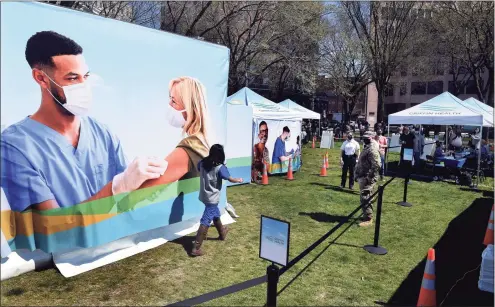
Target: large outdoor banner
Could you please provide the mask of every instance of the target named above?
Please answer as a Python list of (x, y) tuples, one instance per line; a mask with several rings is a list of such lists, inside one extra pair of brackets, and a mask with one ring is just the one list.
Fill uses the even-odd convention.
[[(235, 104), (227, 102), (227, 126), (226, 133), (227, 141), (226, 151), (227, 163), (231, 176), (237, 178), (243, 178), (244, 182), (241, 184), (246, 184), (251, 181), (252, 141), (253, 111), (251, 107), (244, 104)], [(228, 186), (237, 185), (239, 183), (231, 183), (229, 181)]]
[[(204, 206), (198, 199), (199, 183), (197, 163), (208, 154), (209, 146), (215, 143), (226, 144), (226, 100), (229, 57), (229, 50), (224, 47), (110, 19), (39, 3), (3, 2), (1, 6), (1, 121), (5, 128), (1, 136), (1, 185), (10, 206), (1, 210), (1, 227), (4, 238), (11, 249), (39, 249), (48, 253), (96, 247), (122, 238), (202, 216)], [(161, 169), (157, 178), (139, 182), (147, 174)], [(220, 207), (225, 206), (225, 193), (221, 199)]]
[[(270, 120), (254, 119), (255, 126), (253, 130), (253, 138), (254, 142), (253, 151), (253, 179), (260, 178), (260, 174), (263, 170), (263, 162), (268, 165), (267, 172), (271, 174), (279, 174), (288, 172), (289, 160), (281, 161), (279, 154), (291, 158), (293, 172), (299, 170), (301, 163), (301, 151), (297, 144), (297, 138), (301, 132), (301, 121), (297, 120)], [(290, 131), (289, 140), (281, 140), (281, 136), (283, 132), (283, 127), (288, 127)], [(278, 138), (282, 141), (277, 142)]]

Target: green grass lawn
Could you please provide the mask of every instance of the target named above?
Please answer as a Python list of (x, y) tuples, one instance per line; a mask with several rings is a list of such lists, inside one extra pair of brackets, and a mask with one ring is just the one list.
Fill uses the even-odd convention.
[[(204, 245), (206, 256), (195, 258), (188, 257), (183, 245), (192, 241), (192, 236), (159, 247), (98, 269), (67, 279), (54, 269), (28, 273), (1, 283), (1, 304), (7, 305), (164, 305), (202, 294), (265, 274), (267, 262), (258, 258), (260, 214), (291, 221), (290, 258), (295, 257), (337, 223), (340, 216), (345, 216), (359, 205), (358, 191), (338, 191), (328, 187), (340, 185), (339, 149), (330, 150), (329, 178), (318, 177), (325, 150), (304, 148), (302, 171), (295, 173), (295, 181), (287, 181), (282, 177), (270, 177), (270, 186), (246, 185), (228, 188), (228, 199), (241, 217), (231, 227), (227, 241), (207, 240)], [(347, 226), (351, 227), (298, 277), (278, 298), (279, 305), (375, 305), (376, 301), (387, 302), (412, 270), (422, 261), (430, 247), (434, 246), (452, 221), (483, 194), (460, 190), (459, 186), (443, 182), (413, 182), (408, 187), (408, 199), (415, 206), (408, 208), (398, 206), (394, 203), (402, 199), (403, 179), (396, 178), (385, 190), (384, 197), (380, 244), (388, 250), (387, 256), (370, 255), (360, 247), (373, 242), (374, 227), (360, 229), (352, 220), (280, 278), (280, 290), (320, 253)], [(266, 285), (264, 284), (205, 303), (205, 305), (261, 305), (265, 303)], [(483, 185), (485, 190), (493, 197), (493, 181), (490, 177)], [(212, 227), (208, 236), (217, 237), (216, 231)]]

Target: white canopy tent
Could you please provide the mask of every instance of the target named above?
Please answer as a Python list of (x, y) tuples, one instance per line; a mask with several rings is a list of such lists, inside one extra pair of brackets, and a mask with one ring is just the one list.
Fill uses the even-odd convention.
[[(289, 109), (274, 102), (269, 100), (246, 87), (245, 87), (227, 98), (227, 104), (236, 104), (241, 103), (246, 105), (252, 107), (253, 111), (252, 120), (253, 124), (252, 129), (252, 141), (251, 146), (253, 146), (257, 143), (259, 124), (263, 121), (267, 124), (269, 132), (267, 141), (265, 146), (268, 148), (271, 160), (276, 139), (282, 132), (284, 126), (288, 127), (294, 135), (300, 135), (301, 131), (301, 127), (302, 117), (300, 113)], [(286, 151), (297, 148), (296, 137), (294, 137), (285, 143)], [(273, 173), (273, 168), (268, 172)]]
[(481, 102), (474, 98), (469, 98), (461, 102), (467, 108), (481, 115), (483, 115), (483, 126), (486, 127), (493, 127), (493, 107), (490, 106), (482, 102)]
[(283, 101), (278, 104), (281, 105), (293, 111), (300, 113), (303, 119), (315, 119), (320, 120), (321, 118), (320, 114), (304, 107), (289, 99), (287, 99)]
[[(445, 92), (433, 98), (415, 106), (388, 116), (388, 124), (432, 125), (455, 125), (480, 126), (480, 131), (484, 123), (484, 115), (474, 111), (472, 107), (468, 107), (468, 104), (459, 99), (448, 92)], [(478, 174), (477, 179), (479, 184), (480, 159), (481, 151), (480, 149), (478, 157)]]
[(303, 118), (299, 112), (293, 111), (274, 102), (269, 100), (246, 87), (245, 87), (240, 90), (227, 98), (228, 103), (235, 104), (240, 102), (253, 108), (253, 118), (258, 119), (286, 120), (300, 120)]
[[(319, 121), (319, 129), (321, 134), (321, 115), (318, 113), (308, 109), (298, 104), (290, 99), (287, 99), (283, 101), (278, 104), (291, 110), (292, 111), (299, 113), (303, 119), (315, 119)], [(322, 137), (323, 139), (323, 135), (322, 133)]]
[(483, 125), (483, 115), (480, 114), (467, 107), (462, 101), (448, 92), (443, 93), (422, 103), (402, 111), (389, 115), (388, 120), (389, 124), (406, 124), (437, 125), (462, 125), (479, 126)]

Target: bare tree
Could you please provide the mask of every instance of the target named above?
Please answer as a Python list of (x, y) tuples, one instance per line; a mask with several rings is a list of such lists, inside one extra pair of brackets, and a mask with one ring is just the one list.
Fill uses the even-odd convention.
[(418, 18), (417, 12), (421, 10), (423, 4), (419, 2), (404, 2), (394, 1), (392, 2), (342, 2), (348, 16), (352, 23), (361, 43), (363, 50), (366, 50), (366, 62), (369, 67), (371, 77), (376, 86), (378, 93), (378, 121), (382, 120), (384, 116), (384, 94), (390, 77), (394, 71), (396, 71), (400, 63), (407, 60), (411, 55), (413, 50), (411, 42), (415, 42), (418, 38), (413, 36)]
[(256, 79), (266, 79), (271, 87), (276, 88), (277, 98), (281, 98), (286, 88), (296, 85), (301, 91), (310, 92), (314, 91), (319, 51), (319, 41), (323, 35), (325, 25), (320, 21), (325, 13), (325, 4), (318, 2), (290, 2), (238, 1), (234, 2), (194, 1), (181, 2), (177, 1), (158, 2), (140, 1), (99, 1), (95, 2), (78, 1), (71, 4), (70, 7), (107, 17), (122, 20), (192, 37), (198, 37), (205, 40), (227, 46), (230, 50), (229, 89), (234, 91)]
[(329, 22), (329, 28), (331, 29), (322, 44), (322, 56), (321, 67), (325, 74), (328, 81), (327, 84), (340, 96), (344, 99), (344, 122), (349, 121), (352, 113), (357, 103), (365, 88), (371, 81), (369, 67), (366, 63), (366, 56), (355, 30), (341, 8), (336, 10), (333, 21)]
[[(476, 88), (478, 99), (486, 103), (493, 105), (494, 92), (494, 61), (493, 57), (494, 49), (494, 28), (493, 24), (494, 6), (494, 2), (473, 1), (461, 2), (442, 2), (436, 3), (435, 7), (436, 21), (434, 26), (442, 37), (443, 46), (447, 51), (450, 61), (450, 70), (453, 76), (454, 85), (459, 93), (469, 81), (474, 80)], [(483, 80), (484, 71), (488, 69), (488, 80)]]
[(156, 28), (160, 18), (160, 2), (152, 1), (47, 1), (47, 3), (57, 5), (64, 7), (83, 11), (105, 17), (133, 23), (145, 26)]

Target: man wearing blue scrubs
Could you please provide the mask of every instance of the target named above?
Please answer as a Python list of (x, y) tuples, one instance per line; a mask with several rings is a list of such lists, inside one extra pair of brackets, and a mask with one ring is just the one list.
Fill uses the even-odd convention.
[[(148, 157), (137, 158), (127, 166), (120, 141), (107, 127), (89, 117), (84, 116), (87, 112), (91, 103), (91, 90), (88, 80), (90, 74), (82, 53), (82, 47), (71, 39), (51, 31), (37, 32), (27, 42), (25, 53), (26, 59), (32, 70), (32, 77), (41, 88), (41, 105), (34, 114), (7, 128), (1, 135), (1, 183), (12, 210), (21, 212), (29, 208), (44, 210), (70, 206), (138, 189), (145, 180), (159, 177), (166, 170), (166, 160)], [(10, 103), (23, 103), (19, 101)]]
[(290, 130), (286, 125), (283, 129), (283, 133), (276, 140), (272, 157), (272, 164), (278, 163), (280, 164), (285, 161), (289, 160), (289, 158), (291, 158), (293, 151), (293, 149), (291, 153), (286, 153), (285, 141), (288, 141), (290, 137)]

